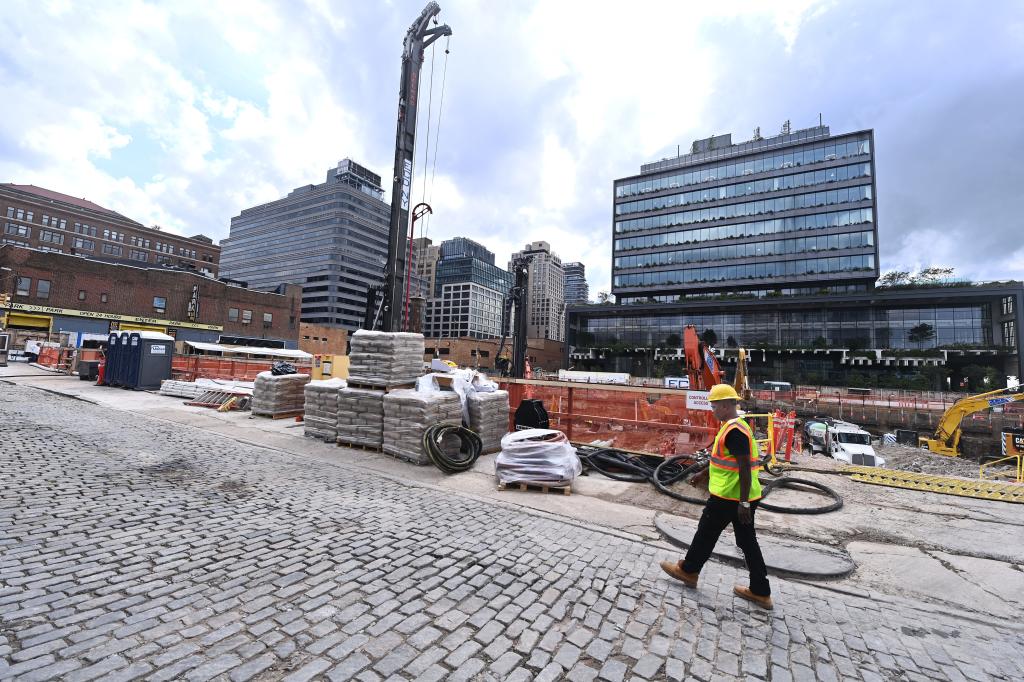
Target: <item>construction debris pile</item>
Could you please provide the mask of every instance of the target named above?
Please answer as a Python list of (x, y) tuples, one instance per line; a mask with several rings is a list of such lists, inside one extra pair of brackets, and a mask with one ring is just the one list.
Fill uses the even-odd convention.
[(254, 384), (252, 407), (252, 413), (256, 415), (275, 417), (291, 414), (299, 414), (303, 411), (305, 400), (304, 387), (312, 378), (306, 374), (293, 374), (275, 375), (268, 371), (259, 373), (256, 378)]
[(333, 443), (337, 440), (338, 398), (339, 391), (347, 385), (343, 379), (329, 379), (318, 381), (314, 380), (305, 385), (304, 392), (304, 435)]
[(467, 397), (468, 417), (468, 427), (480, 436), (482, 443), (482, 453), (489, 453), (500, 450), (502, 437), (507, 433), (509, 420), (509, 396), (507, 391), (498, 390), (489, 392), (481, 392), (477, 391), (469, 393)]
[(944, 476), (953, 476), (969, 478), (978, 478), (979, 470), (979, 463), (960, 457), (955, 458), (931, 453), (923, 448), (894, 444), (880, 444), (877, 451), (885, 458), (887, 467), (892, 469)]
[(180, 381), (168, 379), (161, 381), (159, 393), (166, 396), (193, 399), (208, 391), (221, 390), (230, 392), (234, 394), (243, 394), (252, 395), (254, 386), (252, 382), (229, 380), (215, 380), (200, 378), (193, 382)]
[[(432, 426), (443, 423), (458, 426), (462, 425), (462, 411), (461, 402), (457, 393), (446, 391), (419, 391), (411, 388), (389, 391), (383, 398), (384, 425), (383, 452), (417, 465), (431, 464), (430, 459), (423, 445), (424, 433)], [(452, 456), (457, 455), (462, 443), (456, 435), (445, 435), (440, 445), (442, 450)]]
[(379, 450), (382, 446), (383, 434), (383, 406), (384, 392), (379, 390), (356, 388), (349, 386), (339, 390), (337, 396), (337, 442), (342, 445), (361, 446)]
[(522, 483), (553, 486), (569, 486), (575, 478), (582, 473), (582, 465), (575, 449), (561, 431), (546, 429), (527, 429), (506, 434), (501, 441), (501, 449), (495, 460), (495, 474), (499, 484)]
[(350, 351), (349, 383), (385, 387), (413, 384), (423, 373), (424, 338), (422, 334), (412, 333), (390, 333), (359, 330), (354, 333), (350, 340)]

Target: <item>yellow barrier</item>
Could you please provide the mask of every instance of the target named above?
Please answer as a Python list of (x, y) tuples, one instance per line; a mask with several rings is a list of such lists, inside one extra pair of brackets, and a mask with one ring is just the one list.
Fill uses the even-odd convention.
[(842, 471), (851, 475), (853, 480), (865, 483), (966, 497), (1024, 504), (1024, 486), (1019, 483), (965, 479), (894, 470), (877, 467), (847, 466)]
[[(1024, 457), (1020, 454), (1015, 454), (993, 461), (980, 465), (979, 474), (980, 479), (988, 480), (1007, 479), (1015, 481), (1017, 483), (1024, 483)], [(986, 469), (992, 466), (1009, 460), (1016, 460), (1016, 465), (1013, 471), (996, 472), (988, 475)]]

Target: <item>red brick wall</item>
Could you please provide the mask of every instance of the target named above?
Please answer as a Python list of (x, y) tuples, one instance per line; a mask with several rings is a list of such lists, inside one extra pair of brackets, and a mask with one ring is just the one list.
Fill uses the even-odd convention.
[[(245, 289), (187, 272), (161, 269), (148, 269), (104, 263), (66, 255), (39, 252), (9, 245), (0, 246), (0, 265), (15, 272), (0, 271), (0, 291), (15, 294), (14, 276), (29, 277), (32, 281), (30, 296), (13, 296), (13, 302), (188, 322), (188, 308), (194, 286), (199, 285), (199, 309), (196, 324), (223, 325), (225, 335), (274, 338), (298, 341), (301, 286), (289, 285), (284, 296)], [(37, 298), (37, 283), (40, 278), (51, 282), (49, 298)], [(154, 309), (153, 297), (166, 298), (166, 310), (161, 313)], [(238, 320), (230, 322), (228, 312), (231, 307), (239, 310)], [(243, 323), (243, 310), (251, 310), (253, 314), (250, 324)], [(264, 326), (264, 312), (272, 315), (270, 326)], [(85, 300), (79, 300), (79, 291), (85, 291)], [(107, 296), (106, 304), (100, 299), (104, 292)]]

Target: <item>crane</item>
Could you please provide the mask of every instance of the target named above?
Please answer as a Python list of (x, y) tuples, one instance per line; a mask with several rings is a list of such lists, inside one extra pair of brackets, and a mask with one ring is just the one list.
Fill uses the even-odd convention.
[[(512, 262), (511, 269), (515, 279), (514, 284), (504, 301), (502, 320), (502, 335), (497, 354), (496, 363), (500, 364), (502, 376), (510, 376), (514, 378), (521, 378), (525, 377), (527, 348), (527, 308), (529, 273), (529, 266), (533, 259), (532, 254), (516, 257)], [(502, 358), (510, 321), (512, 316), (512, 359)]]
[(925, 436), (919, 437), (919, 445), (934, 453), (952, 457), (958, 456), (961, 431), (960, 425), (963, 418), (969, 414), (1018, 401), (1024, 400), (1024, 394), (1019, 387), (1001, 389), (962, 398), (947, 409), (940, 419), (935, 432), (931, 438)]
[[(447, 24), (437, 25), (436, 17), (442, 10), (436, 2), (429, 2), (410, 28), (404, 38), (397, 124), (388, 249), (383, 285), (368, 288), (364, 328), (375, 329), (378, 323), (383, 331), (398, 331), (403, 328), (406, 267), (407, 263), (405, 250), (407, 242), (419, 90), (419, 80), (425, 49), (442, 36), (452, 36), (452, 30)], [(383, 295), (378, 308), (378, 298)], [(432, 19), (435, 26), (429, 27)]]

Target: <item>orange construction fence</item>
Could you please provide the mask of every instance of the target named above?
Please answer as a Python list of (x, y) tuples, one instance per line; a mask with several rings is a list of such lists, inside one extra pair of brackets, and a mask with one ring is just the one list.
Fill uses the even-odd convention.
[[(214, 379), (253, 381), (260, 372), (270, 371), (275, 361), (236, 359), (213, 356), (176, 354), (172, 361), (172, 375), (175, 379), (183, 381), (194, 381), (199, 378)], [(313, 368), (308, 364), (303, 365), (290, 360), (299, 373), (311, 374)]]
[(510, 393), (510, 431), (513, 427), (514, 412), (524, 398), (534, 398), (542, 401), (548, 413), (551, 428), (563, 431), (572, 442), (603, 445), (629, 451), (659, 455), (690, 454), (710, 446), (719, 426), (709, 408), (704, 393), (665, 388), (590, 384), (522, 379), (500, 379), (500, 386)]

